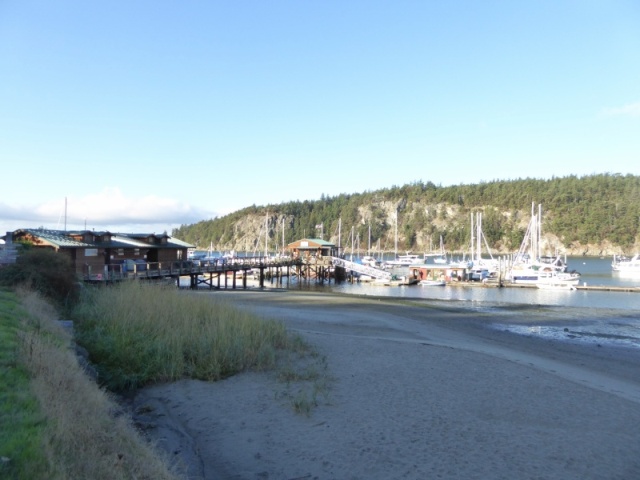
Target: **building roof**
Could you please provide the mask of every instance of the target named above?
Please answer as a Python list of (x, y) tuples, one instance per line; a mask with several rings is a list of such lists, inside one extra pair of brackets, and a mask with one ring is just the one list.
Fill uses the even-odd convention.
[(290, 249), (294, 248), (301, 249), (314, 249), (326, 247), (327, 248), (335, 247), (335, 244), (322, 239), (312, 238), (305, 238), (291, 243), (286, 246)]
[(142, 233), (130, 234), (114, 233), (107, 231), (94, 231), (88, 230), (70, 231), (39, 229), (19, 229), (12, 233), (14, 240), (27, 235), (37, 239), (41, 242), (57, 248), (138, 248), (173, 249), (192, 248), (192, 245), (178, 239), (170, 237), (166, 234)]
[(95, 245), (81, 241), (75, 239), (68, 234), (71, 233), (58, 230), (34, 229), (20, 229), (13, 232), (13, 238), (16, 239), (26, 234), (39, 239), (41, 241), (57, 248), (85, 248), (92, 247)]

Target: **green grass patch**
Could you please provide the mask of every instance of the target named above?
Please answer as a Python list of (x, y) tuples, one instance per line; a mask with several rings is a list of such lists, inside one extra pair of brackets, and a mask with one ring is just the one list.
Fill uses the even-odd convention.
[(21, 331), (21, 319), (27, 315), (19, 305), (16, 295), (5, 290), (0, 290), (0, 458), (0, 477), (5, 478), (25, 479), (46, 478), (50, 476), (47, 460), (42, 448), (45, 423), (37, 400), (30, 389), (30, 376), (19, 360), (20, 353), (19, 342), (19, 335)]

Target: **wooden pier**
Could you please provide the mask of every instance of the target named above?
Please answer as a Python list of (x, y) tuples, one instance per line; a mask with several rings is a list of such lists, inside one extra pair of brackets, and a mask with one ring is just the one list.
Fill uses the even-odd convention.
[(164, 280), (169, 279), (176, 282), (177, 286), (181, 286), (180, 278), (189, 277), (189, 288), (195, 289), (205, 287), (210, 289), (247, 288), (247, 279), (251, 276), (258, 279), (259, 287), (263, 288), (266, 281), (274, 281), (278, 284), (289, 283), (294, 277), (301, 281), (315, 281), (319, 283), (330, 282), (331, 278), (335, 278), (336, 270), (330, 259), (315, 258), (305, 259), (278, 258), (260, 256), (256, 257), (241, 257), (230, 259), (220, 259), (214, 262), (179, 261), (138, 263), (131, 265), (114, 264), (105, 266), (98, 271), (88, 266), (83, 278), (85, 282), (94, 284), (113, 283), (128, 280)]

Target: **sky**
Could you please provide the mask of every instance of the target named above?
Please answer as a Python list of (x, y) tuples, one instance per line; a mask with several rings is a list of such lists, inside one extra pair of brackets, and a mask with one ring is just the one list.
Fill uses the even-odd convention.
[(224, 215), (252, 205), (262, 206), (370, 191), (422, 181), (444, 186), (504, 180), (612, 173), (640, 175), (640, 4), (637, 0), (439, 1), (324, 0), (320, 1), (164, 1), (0, 0), (0, 235), (21, 228), (81, 229), (156, 233)]

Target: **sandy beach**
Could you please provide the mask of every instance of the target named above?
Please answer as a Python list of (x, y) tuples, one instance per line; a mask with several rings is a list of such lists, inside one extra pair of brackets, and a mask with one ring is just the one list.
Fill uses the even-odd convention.
[[(321, 479), (640, 479), (640, 351), (607, 346), (581, 345), (518, 335), (486, 327), (491, 319), (463, 309), (438, 309), (424, 302), (308, 292), (254, 291), (203, 292), (222, 297), (265, 318), (281, 319), (291, 330), (299, 333), (325, 357), (331, 386), (308, 415), (296, 413), (280, 393), (286, 387), (270, 373), (246, 373), (215, 383), (187, 380), (140, 390), (133, 400), (136, 421), (175, 462), (182, 464), (190, 479)], [(522, 318), (528, 312), (514, 311), (514, 317)]]

